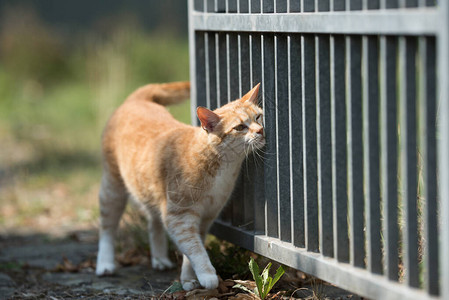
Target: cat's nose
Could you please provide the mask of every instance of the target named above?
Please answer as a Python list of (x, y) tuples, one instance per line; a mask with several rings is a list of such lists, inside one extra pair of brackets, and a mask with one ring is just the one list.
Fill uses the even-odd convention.
[(257, 132), (258, 134), (263, 135), (263, 127), (261, 127)]

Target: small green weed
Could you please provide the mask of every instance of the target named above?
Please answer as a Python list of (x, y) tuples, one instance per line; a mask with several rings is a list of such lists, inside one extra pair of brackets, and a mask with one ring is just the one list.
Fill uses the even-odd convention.
[(0, 270), (6, 271), (15, 270), (22, 268), (23, 264), (18, 262), (10, 261), (12, 262), (8, 262), (0, 263)]
[[(270, 263), (265, 267), (261, 274), (259, 274), (259, 266), (252, 257), (249, 263), (249, 268), (253, 276), (254, 280), (256, 284), (256, 288), (254, 293), (261, 299), (264, 300), (267, 296), (270, 291), (277, 282), (282, 276), (285, 272), (282, 266), (277, 269), (273, 278), (268, 274), (272, 264)], [(237, 285), (233, 287), (241, 288), (241, 286)], [(249, 290), (245, 288), (244, 290)]]

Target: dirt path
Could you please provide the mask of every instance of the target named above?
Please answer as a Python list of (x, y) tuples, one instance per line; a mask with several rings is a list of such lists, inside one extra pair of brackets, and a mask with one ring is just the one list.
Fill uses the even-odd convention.
[(96, 243), (97, 237), (94, 231), (81, 231), (72, 233), (62, 238), (57, 238), (47, 235), (41, 234), (6, 236), (0, 236), (0, 299), (18, 298), (23, 299), (67, 299), (76, 298), (105, 299), (141, 299), (160, 294), (164, 292), (178, 276), (178, 269), (166, 272), (153, 271), (148, 264), (142, 264), (126, 267), (122, 267), (116, 276), (99, 278), (95, 276), (93, 265), (97, 249)]
[[(167, 290), (179, 277), (179, 269), (162, 272), (152, 270), (145, 255), (140, 254), (136, 255), (132, 251), (117, 255), (122, 265), (115, 276), (98, 278), (94, 273), (98, 234), (96, 230), (80, 230), (73, 232), (60, 234), (56, 238), (54, 234), (26, 233), (11, 235), (0, 234), (0, 299), (137, 299), (232, 299), (237, 300), (254, 298), (238, 289), (231, 289), (236, 283), (245, 282), (252, 286), (254, 282), (228, 279), (220, 282), (220, 288), (211, 291), (197, 290), (188, 293), (181, 291), (171, 294)], [(295, 270), (285, 277), (278, 284), (279, 292), (273, 295), (271, 299), (283, 299), (282, 295), (288, 300), (292, 294), (301, 299), (359, 299), (361, 298), (348, 292), (314, 279), (298, 276)]]

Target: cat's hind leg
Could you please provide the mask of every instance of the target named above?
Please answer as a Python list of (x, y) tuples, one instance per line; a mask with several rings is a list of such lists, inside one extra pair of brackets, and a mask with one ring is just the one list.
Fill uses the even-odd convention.
[(115, 236), (121, 217), (126, 206), (128, 194), (125, 187), (121, 181), (113, 177), (105, 171), (103, 175), (99, 194), (100, 210), (100, 227), (99, 246), (96, 269), (96, 275), (101, 276), (111, 274), (115, 272), (114, 249)]
[(163, 270), (173, 268), (175, 267), (175, 264), (169, 259), (168, 254), (168, 242), (165, 230), (159, 213), (154, 211), (149, 212), (151, 213), (147, 213), (149, 236), (150, 245), (151, 253), (151, 257), (152, 267), (157, 270)]
[(190, 261), (186, 255), (183, 255), (183, 260), (180, 279), (184, 290), (188, 291), (193, 289), (200, 288), (200, 284), (193, 269)]

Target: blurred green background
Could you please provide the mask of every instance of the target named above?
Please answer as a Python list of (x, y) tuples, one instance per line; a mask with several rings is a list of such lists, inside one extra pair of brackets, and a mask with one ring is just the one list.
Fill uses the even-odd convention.
[[(136, 88), (147, 83), (188, 80), (187, 5), (185, 1), (170, 0), (166, 1), (76, 1), (72, 0), (8, 1), (0, 0), (0, 233), (7, 233), (31, 230), (49, 232), (64, 229), (78, 229), (95, 226), (98, 219), (97, 194), (101, 172), (100, 157), (100, 138), (102, 129), (113, 110)], [(168, 109), (181, 121), (190, 123), (189, 102)]]

